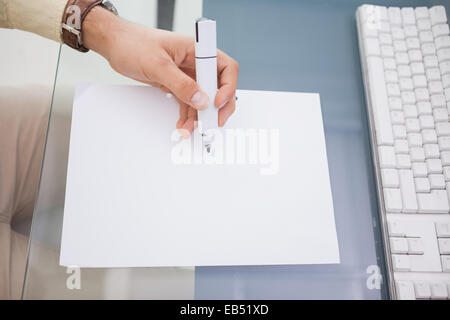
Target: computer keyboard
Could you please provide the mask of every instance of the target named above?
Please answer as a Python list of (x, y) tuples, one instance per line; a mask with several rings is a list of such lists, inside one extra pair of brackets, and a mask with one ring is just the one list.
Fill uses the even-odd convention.
[(390, 293), (393, 299), (450, 299), (450, 124), (449, 120), (450, 106), (450, 38), (446, 12), (444, 6), (409, 8), (401, 8), (364, 5), (359, 7), (356, 14), (360, 51), (371, 135), (371, 140), (377, 184)]

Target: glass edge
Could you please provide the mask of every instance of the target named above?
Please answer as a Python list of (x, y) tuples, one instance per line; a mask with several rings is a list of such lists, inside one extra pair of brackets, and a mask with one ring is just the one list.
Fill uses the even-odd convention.
[(36, 210), (38, 206), (38, 202), (41, 185), (44, 166), (44, 162), (47, 151), (48, 138), (52, 116), (54, 99), (55, 95), (57, 81), (62, 48), (62, 44), (60, 44), (58, 51), (58, 57), (56, 63), (56, 67), (53, 85), (52, 96), (49, 111), (47, 124), (46, 135), (44, 146), (44, 150), (40, 169), (38, 186), (33, 211), (32, 220), (28, 242), (25, 269), (24, 279), (22, 287), (21, 300), (25, 300), (25, 293), (27, 285), (29, 269), (29, 264), (31, 249), (33, 231), (35, 223), (35, 218)]

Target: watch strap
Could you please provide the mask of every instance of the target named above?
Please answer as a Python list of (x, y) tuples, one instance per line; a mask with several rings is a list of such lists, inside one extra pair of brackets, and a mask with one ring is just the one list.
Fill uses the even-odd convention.
[(103, 0), (69, 0), (65, 8), (62, 20), (62, 41), (69, 46), (79, 51), (85, 52), (90, 50), (83, 46), (82, 35), (82, 25), (85, 18), (92, 8), (98, 5), (102, 4)]

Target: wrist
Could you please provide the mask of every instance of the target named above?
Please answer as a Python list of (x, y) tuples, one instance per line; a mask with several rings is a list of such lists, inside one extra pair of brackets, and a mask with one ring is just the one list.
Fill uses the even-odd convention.
[(108, 59), (110, 48), (113, 41), (112, 38), (114, 37), (115, 31), (119, 24), (124, 23), (121, 19), (109, 11), (100, 6), (96, 6), (88, 13), (82, 24), (83, 36), (83, 43), (85, 47), (98, 53)]

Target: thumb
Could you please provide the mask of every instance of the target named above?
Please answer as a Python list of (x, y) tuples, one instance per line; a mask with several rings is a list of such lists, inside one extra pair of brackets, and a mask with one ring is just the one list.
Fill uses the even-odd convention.
[(201, 90), (195, 80), (194, 80), (186, 74), (175, 65), (175, 63), (169, 63), (161, 75), (159, 82), (169, 89), (175, 96), (185, 103), (196, 109), (204, 109), (208, 108), (209, 104), (209, 97), (205, 92)]

